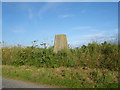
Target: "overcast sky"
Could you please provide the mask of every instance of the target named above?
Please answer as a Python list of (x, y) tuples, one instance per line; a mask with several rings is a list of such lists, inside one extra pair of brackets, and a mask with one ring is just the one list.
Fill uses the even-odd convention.
[(49, 44), (49, 45), (53, 45), (54, 43), (54, 38), (55, 34), (65, 34), (67, 35), (68, 43), (74, 47), (82, 45), (94, 40), (101, 42), (107, 40), (115, 39), (116, 35), (118, 32), (118, 3), (116, 2), (66, 2), (48, 2), (20, 2), (15, 2), (17, 3), (11, 2), (12, 3), (7, 2), (3, 2), (2, 5), (2, 19), (3, 41), (4, 41), (9, 45), (14, 45), (18, 44), (27, 45), (32, 45), (31, 41), (38, 40), (38, 43), (45, 42)]

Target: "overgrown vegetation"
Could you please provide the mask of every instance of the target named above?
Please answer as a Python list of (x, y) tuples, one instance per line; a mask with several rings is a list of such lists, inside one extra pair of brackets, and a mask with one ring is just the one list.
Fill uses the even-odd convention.
[(27, 65), (39, 67), (46, 67), (55, 68), (63, 66), (66, 67), (81, 67), (98, 68), (105, 68), (111, 70), (118, 70), (119, 65), (117, 64), (119, 63), (118, 56), (118, 46), (116, 45), (105, 42), (101, 44), (100, 44), (93, 42), (94, 43), (89, 43), (88, 46), (83, 45), (81, 48), (77, 48), (73, 49), (63, 50), (57, 53), (54, 53), (53, 51), (53, 47), (45, 48), (39, 48), (34, 46), (30, 47), (20, 47), (22, 46), (6, 47), (2, 48), (2, 64), (6, 65), (14, 65), (16, 66)]
[(39, 68), (31, 66), (31, 67), (25, 65), (17, 67), (13, 66), (5, 65), (3, 65), (3, 76), (10, 78), (18, 79), (28, 81), (35, 82), (39, 84), (51, 85), (49, 86), (52, 87), (71, 88), (118, 88), (118, 82), (117, 78), (118, 76), (118, 72), (114, 71), (111, 71), (107, 69), (101, 70), (103, 69), (93, 69), (87, 68), (84, 70), (85, 69), (78, 67), (80, 68), (75, 68), (71, 67), (67, 68), (66, 67), (54, 68)]
[(35, 45), (27, 47), (18, 46), (10, 47), (3, 47), (2, 50), (2, 56), (3, 72), (3, 76), (21, 79), (39, 83), (44, 84), (61, 87), (76, 88), (88, 88), (95, 87), (93, 88), (105, 87), (103, 88), (112, 87), (117, 88), (119, 83), (118, 80), (119, 61), (118, 52), (119, 52), (118, 45), (105, 42), (100, 44), (93, 42), (78, 48), (73, 48), (75, 49), (70, 48), (66, 50), (59, 51), (58, 53), (54, 53), (53, 51), (53, 47), (51, 47), (47, 48), (45, 43), (43, 48), (39, 48), (39, 47)]

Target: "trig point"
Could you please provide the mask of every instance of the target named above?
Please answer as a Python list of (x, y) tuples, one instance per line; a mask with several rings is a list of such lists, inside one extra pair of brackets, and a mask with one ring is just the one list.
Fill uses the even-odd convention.
[(57, 34), (59, 35), (55, 35), (54, 46), (54, 52), (56, 53), (61, 50), (63, 49), (67, 49), (68, 47), (67, 39), (65, 34)]

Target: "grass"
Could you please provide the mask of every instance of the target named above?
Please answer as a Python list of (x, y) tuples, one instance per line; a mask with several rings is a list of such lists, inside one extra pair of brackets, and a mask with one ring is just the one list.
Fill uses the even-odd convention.
[(3, 76), (6, 77), (12, 78), (25, 80), (33, 82), (40, 84), (53, 86), (53, 87), (70, 88), (111, 88), (118, 88), (118, 83), (117, 79), (118, 75), (118, 72), (114, 71), (111, 71), (107, 69), (101, 70), (103, 69), (92, 69), (88, 68), (84, 69), (82, 67), (76, 68), (67, 68), (63, 67), (55, 68), (39, 68), (31, 66), (31, 67), (24, 65), (26, 66), (15, 66), (3, 65)]
[(113, 44), (105, 42), (100, 44), (99, 44), (95, 42), (91, 43), (87, 44), (89, 45), (84, 45), (81, 47), (76, 48), (72, 49), (70, 48), (66, 50), (62, 50), (57, 53), (53, 53), (53, 47), (46, 48), (40, 48), (36, 46), (26, 47), (17, 46), (11, 47), (2, 47), (2, 60), (3, 68), (2, 73), (3, 71), (3, 76), (8, 77), (17, 78), (34, 82), (44, 84), (61, 87), (74, 88), (97, 88), (101, 87), (105, 88), (110, 87), (117, 88), (119, 83), (117, 79), (118, 78), (119, 62), (118, 51), (119, 53), (118, 45)]

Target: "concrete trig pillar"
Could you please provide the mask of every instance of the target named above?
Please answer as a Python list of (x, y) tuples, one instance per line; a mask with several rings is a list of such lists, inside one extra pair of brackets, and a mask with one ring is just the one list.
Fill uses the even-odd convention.
[(61, 50), (63, 49), (67, 49), (68, 47), (67, 39), (65, 34), (57, 34), (59, 35), (55, 35), (54, 46), (54, 52), (56, 53)]

